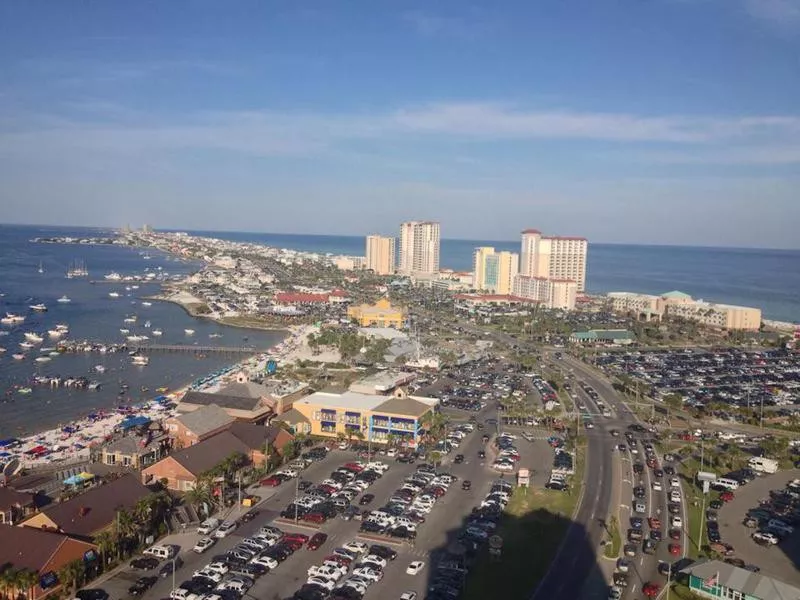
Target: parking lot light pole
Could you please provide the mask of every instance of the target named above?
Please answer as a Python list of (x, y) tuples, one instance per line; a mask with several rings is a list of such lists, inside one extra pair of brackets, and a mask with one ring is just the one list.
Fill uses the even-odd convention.
[(294, 520), (296, 526), (298, 522), (298, 512), (299, 508), (297, 502), (299, 498), (299, 474), (295, 478), (295, 500), (294, 504), (295, 504), (295, 516)]
[(176, 559), (178, 558), (177, 554), (171, 559), (172, 565), (172, 592), (174, 592), (176, 588), (175, 578), (176, 564)]

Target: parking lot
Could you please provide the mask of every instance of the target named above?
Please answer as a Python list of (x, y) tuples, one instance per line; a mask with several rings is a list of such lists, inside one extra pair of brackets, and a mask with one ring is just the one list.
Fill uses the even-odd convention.
[[(436, 500), (417, 528), (415, 539), (392, 539), (385, 536), (360, 533), (361, 521), (332, 518), (319, 525), (280, 519), (279, 515), (295, 497), (295, 480), (290, 480), (277, 487), (257, 487), (249, 491), (267, 499), (257, 507), (258, 515), (220, 540), (202, 555), (191, 550), (201, 537), (195, 530), (169, 536), (163, 543), (180, 545), (179, 555), (184, 565), (176, 571), (175, 585), (189, 580), (194, 572), (255, 534), (265, 525), (273, 523), (286, 533), (302, 533), (310, 537), (319, 531), (325, 533), (328, 539), (317, 549), (299, 548), (269, 573), (257, 579), (248, 594), (259, 598), (290, 597), (306, 582), (308, 568), (319, 564), (338, 547), (354, 540), (361, 540), (368, 544), (378, 543), (394, 548), (398, 557), (385, 566), (381, 580), (369, 586), (366, 595), (375, 598), (399, 598), (403, 591), (412, 591), (423, 596), (428, 583), (427, 569), (431, 567), (431, 552), (444, 550), (452, 543), (472, 509), (483, 501), (490, 489), (492, 481), (500, 477), (501, 473), (490, 468), (499, 451), (491, 442), (485, 443), (482, 435), (492, 427), (476, 428), (444, 460), (438, 471), (448, 472), (456, 478), (445, 494)], [(375, 496), (368, 506), (359, 506), (359, 498), (354, 498), (353, 504), (361, 510), (383, 506), (409, 475), (416, 472), (418, 465), (395, 462), (392, 458), (378, 456), (390, 468), (364, 492)], [(534, 483), (545, 484), (545, 475), (537, 475), (552, 469), (553, 451), (542, 438), (531, 443), (521, 438), (515, 441), (520, 453), (519, 464), (534, 470)], [(299, 475), (302, 480), (319, 484), (334, 470), (357, 459), (355, 452), (332, 450), (323, 460), (313, 463)], [(154, 569), (142, 572), (126, 567), (101, 584), (113, 599), (130, 597), (129, 589), (139, 577), (157, 575), (165, 560)], [(141, 595), (147, 598), (166, 598), (172, 589), (172, 576), (158, 579), (153, 587)], [(417, 576), (405, 573), (409, 563), (416, 560), (426, 563)], [(240, 517), (247, 509), (235, 509), (230, 518)], [(472, 482), (468, 490), (461, 489), (464, 480)], [(514, 480), (514, 474), (507, 473), (504, 478)], [(479, 458), (479, 451), (485, 451), (485, 458)]]
[[(785, 489), (787, 483), (800, 477), (800, 470), (796, 469), (758, 477), (735, 491), (733, 500), (724, 504), (718, 513), (721, 534), (724, 541), (732, 545), (735, 550), (735, 557), (747, 564), (756, 566), (764, 573), (791, 584), (800, 586), (800, 534), (796, 531), (792, 535), (784, 535), (777, 546), (763, 546), (756, 543), (751, 535), (759, 529), (767, 531), (768, 514), (784, 520), (791, 520), (796, 530), (800, 525), (800, 518), (796, 513), (792, 516), (777, 516), (772, 513), (769, 505), (760, 506), (760, 502), (770, 498), (770, 492), (778, 492)], [(755, 527), (748, 527), (743, 524), (749, 512), (760, 523)], [(754, 511), (761, 509), (767, 511), (762, 514)], [(796, 502), (795, 509), (800, 506), (800, 502)]]

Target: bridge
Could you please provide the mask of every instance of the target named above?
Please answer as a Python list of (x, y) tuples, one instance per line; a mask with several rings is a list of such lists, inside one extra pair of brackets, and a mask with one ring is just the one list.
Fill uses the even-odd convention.
[(142, 353), (164, 352), (171, 353), (198, 353), (207, 354), (211, 353), (224, 354), (253, 354), (262, 351), (254, 347), (246, 346), (238, 347), (191, 345), (144, 344), (140, 345), (136, 345), (128, 344), (127, 346), (130, 350)]

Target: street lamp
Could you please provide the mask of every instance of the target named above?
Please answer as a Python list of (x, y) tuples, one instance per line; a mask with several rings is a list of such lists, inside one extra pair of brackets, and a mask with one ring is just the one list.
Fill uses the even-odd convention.
[(175, 556), (171, 559), (172, 567), (172, 591), (174, 594), (176, 587), (176, 582), (175, 584), (176, 579), (175, 575), (176, 569), (176, 561), (178, 557), (177, 552)]

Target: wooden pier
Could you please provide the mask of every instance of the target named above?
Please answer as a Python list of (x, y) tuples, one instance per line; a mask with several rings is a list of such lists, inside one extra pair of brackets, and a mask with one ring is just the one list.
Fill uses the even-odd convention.
[(198, 353), (207, 354), (211, 353), (222, 354), (254, 354), (261, 351), (254, 347), (245, 346), (239, 347), (214, 346), (192, 345), (143, 344), (139, 345), (129, 344), (127, 346), (129, 350), (141, 353), (161, 352), (172, 353)]

